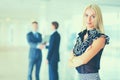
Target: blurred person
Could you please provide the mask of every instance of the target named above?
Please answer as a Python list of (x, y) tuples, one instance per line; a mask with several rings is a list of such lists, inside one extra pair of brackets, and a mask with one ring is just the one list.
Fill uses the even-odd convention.
[(53, 32), (51, 36), (50, 35), (49, 45), (46, 46), (46, 48), (48, 48), (47, 62), (49, 66), (49, 80), (59, 80), (58, 69), (58, 63), (60, 59), (59, 58), (59, 53), (60, 39), (60, 35), (57, 30), (59, 26), (58, 22), (54, 21), (54, 23), (53, 21), (51, 27)]
[(36, 68), (35, 73), (36, 80), (40, 80), (39, 75), (41, 64), (42, 58), (42, 54), (41, 50), (43, 47), (41, 44), (42, 40), (42, 36), (38, 31), (38, 22), (34, 21), (33, 23), (32, 21), (32, 31), (27, 34), (27, 40), (30, 47), (29, 56), (29, 60), (28, 75), (28, 80), (32, 80), (32, 76), (33, 68), (34, 66)]
[(104, 34), (104, 29), (103, 25), (102, 14), (100, 9), (98, 5), (94, 4), (92, 4), (88, 5), (85, 9), (85, 10), (83, 14), (83, 25), (85, 28), (84, 30), (79, 33), (77, 38), (76, 43), (73, 49), (73, 54), (72, 52), (71, 57), (69, 61), (69, 65), (73, 67), (75, 67), (79, 74), (80, 79), (78, 80), (100, 80), (99, 72), (100, 66), (100, 61), (102, 53), (104, 49), (105, 45), (109, 43), (109, 38), (108, 36)]

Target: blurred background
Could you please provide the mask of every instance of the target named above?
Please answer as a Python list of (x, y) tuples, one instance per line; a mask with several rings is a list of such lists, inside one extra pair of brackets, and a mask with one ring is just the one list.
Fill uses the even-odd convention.
[[(29, 47), (27, 43), (26, 36), (26, 35), (31, 29), (31, 22), (34, 21), (38, 21), (39, 23), (39, 32), (43, 34), (44, 41), (48, 41), (49, 37), (51, 33), (50, 26), (52, 21), (58, 21), (60, 25), (59, 30), (57, 31), (59, 31), (61, 35), (60, 56), (61, 60), (59, 64), (59, 72), (60, 80), (78, 80), (78, 75), (75, 69), (71, 68), (68, 67), (68, 63), (67, 63), (70, 51), (72, 50), (76, 38), (76, 34), (80, 32), (82, 27), (82, 15), (83, 10), (86, 5), (91, 3), (95, 3), (99, 5), (102, 11), (105, 30), (106, 34), (109, 35), (110, 39), (110, 44), (105, 47), (102, 57), (101, 62), (101, 67), (100, 72), (101, 80), (120, 80), (120, 64), (119, 66), (120, 58), (120, 43), (119, 45), (120, 37), (120, 0), (1, 0), (0, 3), (0, 80), (27, 80), (28, 62), (28, 55)], [(47, 51), (45, 48), (43, 51), (43, 57), (40, 76), (42, 80), (48, 80), (48, 66), (45, 61), (46, 59)], [(33, 79), (34, 77), (34, 71), (33, 73)]]

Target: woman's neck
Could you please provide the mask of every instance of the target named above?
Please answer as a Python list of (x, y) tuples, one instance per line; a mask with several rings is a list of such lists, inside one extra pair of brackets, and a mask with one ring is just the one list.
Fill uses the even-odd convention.
[(87, 30), (92, 30), (96, 28), (93, 27), (91, 28), (87, 28)]

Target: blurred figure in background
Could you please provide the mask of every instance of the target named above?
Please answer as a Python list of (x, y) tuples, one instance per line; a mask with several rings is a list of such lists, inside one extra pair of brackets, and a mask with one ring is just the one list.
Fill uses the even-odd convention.
[(32, 74), (34, 65), (36, 69), (35, 71), (35, 74), (36, 80), (40, 80), (39, 75), (41, 64), (42, 58), (42, 54), (41, 49), (43, 48), (41, 44), (42, 40), (42, 36), (38, 31), (38, 22), (34, 21), (33, 23), (32, 21), (32, 31), (27, 34), (27, 40), (30, 47), (29, 56), (29, 60), (28, 75), (28, 80), (32, 80)]
[(100, 61), (102, 53), (104, 49), (105, 45), (109, 43), (109, 38), (108, 36), (104, 34), (104, 30), (102, 18), (102, 14), (100, 9), (98, 5), (94, 4), (90, 4), (92, 5), (88, 5), (85, 9), (83, 16), (83, 25), (85, 28), (85, 30), (81, 31), (78, 35), (78, 37), (76, 41), (76, 43), (73, 50), (72, 56), (70, 60), (70, 65), (76, 68), (79, 74), (80, 79), (78, 80), (100, 80), (99, 73), (100, 65)]
[(53, 31), (52, 35), (50, 36), (49, 45), (45, 47), (48, 48), (47, 62), (49, 66), (49, 80), (59, 80), (58, 69), (59, 56), (59, 52), (60, 40), (60, 35), (57, 30), (59, 26), (58, 22), (54, 21), (56, 22), (52, 22), (52, 26), (51, 27)]

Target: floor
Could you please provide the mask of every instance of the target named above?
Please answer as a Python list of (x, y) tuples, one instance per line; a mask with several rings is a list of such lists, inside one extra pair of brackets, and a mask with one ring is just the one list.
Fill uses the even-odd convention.
[[(0, 80), (27, 80), (28, 61), (28, 48), (24, 47), (1, 47), (0, 50)], [(119, 61), (120, 63), (120, 58), (116, 57), (108, 57), (103, 55), (102, 58), (101, 63), (101, 67), (100, 72), (101, 80), (120, 80), (120, 68)], [(67, 52), (61, 53), (61, 60), (59, 64), (59, 74), (60, 80), (78, 80), (78, 75), (76, 71), (75, 70), (75, 69), (69, 67), (67, 63), (69, 52), (65, 51)], [(41, 80), (48, 80), (48, 65), (46, 64), (46, 60), (47, 50), (43, 50), (43, 57), (41, 69), (41, 73), (40, 76)], [(33, 71), (33, 80), (35, 80), (34, 73)]]

